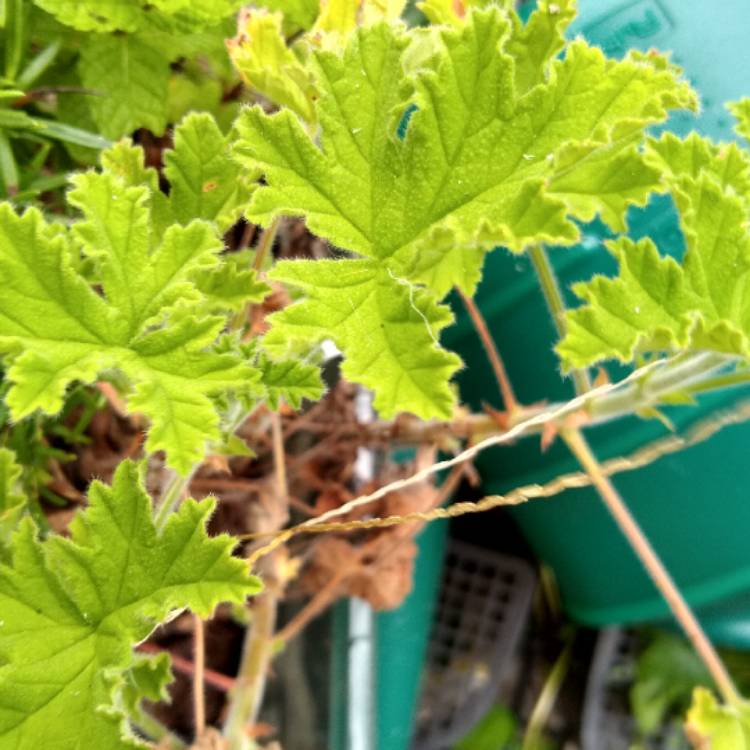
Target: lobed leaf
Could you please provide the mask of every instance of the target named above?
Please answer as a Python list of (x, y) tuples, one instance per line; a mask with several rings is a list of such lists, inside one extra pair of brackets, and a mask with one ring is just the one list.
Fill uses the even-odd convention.
[(158, 136), (163, 134), (167, 124), (167, 90), (170, 74), (170, 59), (163, 50), (140, 35), (91, 34), (87, 36), (82, 45), (78, 68), (83, 85), (96, 94), (88, 99), (92, 116), (100, 132), (108, 138), (116, 139), (141, 127), (146, 127)]
[[(39, 409), (50, 414), (59, 411), (66, 388), (73, 381), (91, 382), (111, 368), (121, 370), (135, 387), (128, 404), (150, 418), (151, 426), (146, 444), (148, 450), (166, 450), (168, 463), (183, 474), (205, 454), (207, 443), (220, 438), (220, 425), (214, 398), (231, 391), (249, 398), (263, 396), (260, 373), (240, 352), (214, 350), (228, 313), (248, 301), (260, 301), (269, 290), (251, 273), (221, 256), (223, 245), (216, 230), (236, 212), (244, 194), (241, 174), (233, 167), (227, 175), (215, 176), (222, 167), (226, 145), (202, 116), (193, 116), (177, 129), (174, 151), (169, 158), (170, 173), (179, 185), (169, 199), (158, 190), (156, 174), (143, 166), (141, 151), (122, 143), (104, 156), (105, 172), (76, 175), (69, 200), (83, 215), (68, 232), (49, 226), (35, 209), (19, 217), (9, 205), (0, 206), (0, 271), (5, 289), (0, 297), (0, 351), (10, 356), (8, 405), (17, 420)], [(72, 261), (83, 256), (92, 266), (98, 292)], [(215, 182), (218, 200), (200, 198), (207, 179)], [(180, 224), (196, 210), (203, 218)]]
[(164, 173), (170, 184), (170, 197), (175, 219), (184, 225), (193, 219), (203, 219), (216, 222), (220, 230), (226, 230), (239, 219), (252, 191), (251, 175), (247, 174), (230, 155), (229, 139), (221, 131), (213, 118), (206, 113), (194, 113), (187, 116), (175, 132), (173, 149), (166, 152)]
[(677, 203), (687, 249), (682, 263), (661, 256), (650, 239), (634, 243), (625, 238), (608, 244), (621, 269), (616, 279), (598, 277), (574, 287), (575, 292), (586, 304), (568, 314), (569, 332), (557, 349), (568, 367), (584, 366), (609, 357), (628, 362), (643, 353), (680, 350), (711, 351), (748, 356), (750, 352), (750, 296), (747, 289), (750, 270), (750, 235), (747, 224), (750, 193), (750, 157), (735, 146), (716, 146), (694, 135), (682, 141), (669, 134), (649, 143), (650, 156), (659, 162)]
[[(548, 3), (524, 27), (511, 10), (472, 11), (455, 27), (434, 30), (434, 49), (416, 64), (403, 27), (379, 23), (356, 31), (341, 54), (319, 50), (312, 59), (320, 98), (315, 109), (321, 133), (318, 143), (289, 109), (270, 115), (251, 107), (240, 116), (237, 155), (242, 162), (263, 172), (266, 182), (254, 192), (247, 214), (251, 220), (266, 225), (280, 216), (303, 216), (311, 231), (338, 247), (373, 261), (368, 267), (344, 259), (336, 267), (341, 279), (352, 280), (350, 296), (358, 313), (345, 325), (320, 313), (321, 292), (299, 308), (306, 312), (275, 315), (273, 341), (311, 340), (305, 314), (315, 309), (315, 341), (325, 337), (326, 326), (346, 355), (348, 376), (381, 392), (377, 404), (389, 414), (408, 409), (426, 418), (448, 414), (452, 400), (447, 380), (459, 362), (436, 347), (432, 324), (424, 321), (418, 338), (428, 347), (432, 375), (402, 347), (389, 348), (390, 336), (375, 336), (375, 351), (384, 352), (377, 377), (365, 369), (373, 358), (373, 344), (353, 331), (392, 330), (393, 316), (401, 310), (407, 325), (418, 319), (402, 292), (417, 283), (430, 289), (420, 293), (420, 304), (441, 319), (447, 319), (435, 304), (454, 284), (471, 294), (480, 276), (484, 252), (500, 244), (520, 253), (531, 242), (574, 243), (579, 235), (574, 219), (588, 220), (598, 214), (615, 229), (623, 229), (627, 205), (644, 203), (651, 191), (661, 188), (659, 171), (637, 147), (645, 127), (664, 120), (669, 107), (695, 106), (694, 95), (662, 57), (633, 54), (621, 62), (606, 60), (600, 51), (576, 40), (558, 60), (563, 31), (572, 16), (571, 5)], [(370, 301), (381, 298), (388, 287), (397, 301), (387, 310)], [(304, 287), (312, 289), (314, 271), (295, 270), (293, 284), (305, 274)]]
[(89, 488), (89, 507), (72, 521), (70, 539), (54, 536), (40, 543), (33, 522), (25, 520), (11, 544), (12, 563), (0, 567), (0, 746), (24, 750), (46, 747), (65, 749), (95, 747), (99, 750), (121, 750), (145, 747), (127, 727), (123, 710), (138, 703), (141, 697), (160, 698), (167, 674), (164, 658), (145, 661), (131, 650), (174, 612), (187, 607), (206, 618), (220, 601), (240, 602), (260, 589), (259, 580), (249, 574), (245, 562), (231, 556), (233, 540), (225, 535), (209, 539), (205, 526), (214, 508), (214, 501), (186, 501), (159, 533), (153, 524), (151, 504), (133, 463), (126, 461), (119, 465), (111, 488), (95, 481)]
[(35, 4), (55, 17), (60, 23), (82, 31), (107, 32), (118, 31), (132, 32), (155, 24), (159, 25), (169, 20), (193, 26), (209, 23), (213, 23), (234, 13), (242, 4), (241, 0), (129, 0), (125, 1), (121, 0), (34, 0)]
[(688, 739), (696, 750), (748, 750), (750, 746), (750, 710), (746, 705), (734, 706), (720, 705), (709, 690), (699, 686), (693, 693), (693, 703), (688, 713), (685, 728)]
[(16, 461), (14, 452), (6, 448), (0, 448), (0, 563), (6, 561), (8, 549), (12, 534), (16, 529), (27, 507), (27, 498), (19, 490), (19, 482), (22, 470)]
[(314, 101), (317, 95), (311, 74), (287, 45), (282, 29), (283, 16), (280, 12), (269, 13), (261, 9), (248, 8), (240, 16), (238, 35), (227, 42), (229, 53), (235, 67), (240, 74), (245, 84), (277, 104), (289, 108), (304, 120), (312, 122), (315, 118)]
[(377, 262), (366, 260), (339, 261), (327, 260), (314, 262), (290, 261), (278, 263), (269, 275), (273, 280), (286, 282), (305, 291), (306, 299), (273, 315), (273, 327), (264, 340), (264, 347), (277, 357), (294, 353), (293, 342), (302, 340), (306, 346), (331, 338), (347, 355), (342, 366), (343, 375), (376, 391), (375, 406), (381, 414), (390, 415), (405, 407), (418, 414), (450, 417), (455, 396), (447, 383), (461, 364), (457, 356), (441, 349), (437, 343), (439, 332), (453, 321), (448, 307), (436, 304), (427, 292), (393, 276)]

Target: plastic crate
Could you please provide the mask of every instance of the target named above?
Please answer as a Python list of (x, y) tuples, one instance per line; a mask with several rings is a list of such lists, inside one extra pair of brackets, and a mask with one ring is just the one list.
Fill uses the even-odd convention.
[(495, 698), (501, 681), (518, 645), (528, 619), (536, 581), (535, 570), (525, 560), (460, 542), (451, 541), (446, 556), (437, 612), (429, 643), (412, 750), (444, 750), (465, 735), (487, 711)]

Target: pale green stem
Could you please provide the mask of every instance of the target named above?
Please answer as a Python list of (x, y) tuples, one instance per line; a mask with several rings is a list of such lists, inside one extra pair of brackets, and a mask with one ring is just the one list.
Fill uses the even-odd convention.
[[(567, 334), (566, 308), (560, 287), (546, 251), (542, 245), (532, 245), (527, 250), (537, 275), (543, 293), (558, 334), (559, 339), (563, 339)], [(587, 370), (575, 369), (571, 373), (575, 385), (576, 391), (579, 395), (591, 389), (591, 382)]]
[(133, 720), (133, 724), (146, 736), (152, 740), (161, 743), (159, 748), (163, 747), (167, 750), (183, 750), (187, 747), (186, 743), (170, 732), (168, 728), (152, 715), (141, 709)]
[[(246, 630), (240, 667), (232, 694), (223, 733), (227, 740), (229, 750), (243, 750), (245, 743), (245, 729), (256, 721), (262, 704), (269, 666), (274, 653), (275, 633), (278, 599), (278, 578), (275, 571), (276, 557), (272, 555), (265, 560), (269, 568), (265, 589), (255, 600), (252, 612), (252, 620)], [(277, 500), (285, 507), (288, 502), (288, 485), (283, 434), (280, 415), (273, 412), (272, 417), (273, 450)]]
[(642, 381), (637, 381), (600, 399), (593, 400), (587, 407), (589, 414), (598, 420), (611, 419), (629, 414), (639, 409), (658, 404), (660, 400), (672, 393), (689, 390), (699, 391), (703, 383), (712, 381), (706, 377), (733, 363), (735, 359), (726, 355), (711, 353), (697, 353), (676, 358), (673, 362), (657, 370)]
[(542, 739), (543, 731), (549, 720), (550, 715), (569, 668), (572, 654), (573, 639), (571, 636), (560, 655), (555, 662), (550, 673), (547, 678), (532, 711), (523, 740), (522, 750), (537, 750)]
[(176, 510), (187, 491), (194, 474), (200, 464), (198, 463), (192, 467), (187, 476), (181, 476), (177, 473), (173, 472), (171, 477), (167, 484), (156, 511), (154, 519), (155, 526), (159, 530), (163, 529), (170, 515)]
[(275, 219), (261, 234), (258, 244), (256, 248), (256, 252), (253, 267), (257, 274), (261, 272), (265, 258), (271, 250), (276, 239), (281, 222), (281, 219)]

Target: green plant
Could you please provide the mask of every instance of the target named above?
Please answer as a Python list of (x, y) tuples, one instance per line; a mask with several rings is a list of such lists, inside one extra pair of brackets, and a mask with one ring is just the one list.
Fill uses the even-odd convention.
[[(6, 364), (5, 403), (13, 423), (61, 413), (73, 384), (108, 384), (123, 412), (142, 414), (148, 422), (145, 455), (164, 454), (171, 473), (154, 508), (144, 491), (136, 464), (123, 460), (111, 487), (91, 485), (88, 508), (75, 515), (69, 540), (53, 534), (40, 540), (40, 525), (25, 515), (12, 453), (1, 453), (0, 547), (0, 747), (126, 748), (161, 738), (140, 702), (164, 697), (168, 660), (134, 656), (132, 648), (175, 611), (188, 608), (205, 618), (219, 601), (240, 603), (260, 587), (226, 537), (207, 538), (204, 526), (214, 504), (183, 501), (192, 476), (208, 457), (249, 451), (234, 433), (252, 412), (269, 411), (280, 523), (285, 523), (288, 500), (280, 411), (321, 399), (320, 344), (330, 339), (343, 351), (345, 378), (374, 391), (374, 406), (384, 419), (404, 412), (445, 422), (442, 435), (460, 436), (454, 375), (463, 363), (440, 344), (440, 334), (454, 319), (444, 299), (456, 287), (470, 303), (488, 251), (530, 252), (561, 335), (560, 360), (575, 373), (580, 397), (569, 404), (524, 408), (504, 383), (506, 416), (483, 427), (490, 437), (447, 463), (459, 464), (483, 448), (541, 428), (566, 440), (640, 555), (709, 669), (728, 706), (715, 709), (701, 693), (689, 722), (705, 734), (713, 731), (701, 716), (747, 711), (720, 660), (585, 442), (579, 426), (629, 413), (652, 413), (664, 401), (746, 380), (749, 160), (746, 150), (698, 139), (646, 138), (647, 128), (664, 122), (672, 109), (698, 107), (695, 94), (664, 55), (634, 53), (616, 62), (581, 40), (565, 43), (564, 32), (575, 13), (573, 1), (543, 2), (524, 25), (509, 2), (423, 3), (432, 26), (409, 29), (397, 20), (404, 4), (372, 1), (278, 2), (244, 13), (230, 51), (242, 78), (267, 104), (248, 107), (226, 128), (225, 93), (238, 82), (222, 50), (237, 3), (232, 0), (131, 2), (36, 0), (35, 4), (6, 4), (13, 39), (33, 28), (63, 55), (56, 86), (84, 87), (69, 98), (58, 95), (56, 115), (114, 139), (143, 127), (157, 137), (208, 91), (209, 113), (190, 113), (175, 129), (160, 172), (149, 163), (143, 148), (124, 139), (101, 153), (100, 168), (72, 175), (64, 207), (0, 208), (0, 348)], [(650, 241), (615, 240), (610, 247), (622, 264), (619, 278), (593, 280), (576, 288), (586, 305), (566, 313), (542, 245), (574, 245), (582, 223), (598, 216), (616, 233), (626, 232), (626, 210), (668, 190), (676, 199), (689, 247), (683, 263), (662, 259)], [(231, 704), (226, 733), (231, 750), (249, 745), (243, 726), (254, 717), (272, 650), (275, 603), (292, 568), (276, 550), (298, 527), (251, 552), (267, 581)], [(281, 224), (294, 216), (336, 251), (327, 258), (273, 261), (272, 251)], [(623, 382), (590, 390), (586, 368), (609, 357), (642, 366)], [(308, 520), (304, 531), (435, 473), (437, 466)], [(268, 332), (253, 327), (253, 315), (270, 295), (269, 281), (294, 299), (269, 317)], [(253, 254), (224, 242), (240, 219), (264, 228)], [(197, 740), (207, 731), (200, 707), (202, 629), (196, 626)], [(743, 132), (750, 130), (747, 103), (735, 108)]]

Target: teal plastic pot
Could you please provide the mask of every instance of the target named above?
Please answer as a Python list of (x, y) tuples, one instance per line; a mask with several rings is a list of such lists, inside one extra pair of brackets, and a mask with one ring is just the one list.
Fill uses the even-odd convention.
[[(747, 542), (750, 525), (747, 472), (750, 442), (750, 425), (728, 428), (709, 441), (640, 470), (618, 475), (614, 482), (690, 602), (705, 612), (704, 619), (715, 638), (738, 645), (750, 645), (750, 555)], [(681, 114), (668, 124), (681, 135), (694, 128), (720, 140), (733, 139), (732, 123), (722, 104), (750, 94), (750, 55), (747, 44), (750, 4), (743, 0), (707, 4), (670, 0), (580, 0), (580, 17), (572, 30), (603, 46), (610, 55), (623, 55), (629, 47), (669, 49), (702, 94), (704, 107), (699, 118)], [(585, 488), (528, 504), (512, 511), (534, 549), (555, 571), (566, 610), (578, 621), (594, 626), (662, 619), (669, 611), (594, 491)], [(564, 400), (573, 395), (572, 384), (561, 376), (553, 347), (557, 339), (529, 260), (499, 250), (490, 255), (477, 299), (501, 351), (521, 401)], [(578, 468), (562, 444), (556, 444), (542, 456), (537, 438), (484, 453), (477, 462), (487, 493), (501, 493), (520, 485), (547, 480)], [(466, 317), (456, 304), (459, 321), (444, 337), (444, 343), (462, 355), (468, 367), (458, 377), (463, 398), (477, 408), (482, 402), (501, 403), (489, 366)], [(607, 230), (595, 223), (585, 228), (583, 242), (573, 249), (551, 248), (550, 255), (565, 288), (596, 273), (613, 273), (614, 263), (601, 245)], [(625, 454), (668, 432), (660, 422), (628, 418), (588, 431), (600, 460)], [(660, 197), (646, 209), (630, 212), (631, 235), (653, 237), (662, 251), (680, 257), (684, 244), (671, 201)], [(727, 408), (750, 392), (738, 389), (701, 398), (698, 407), (667, 410), (678, 429), (684, 429), (719, 408)]]

